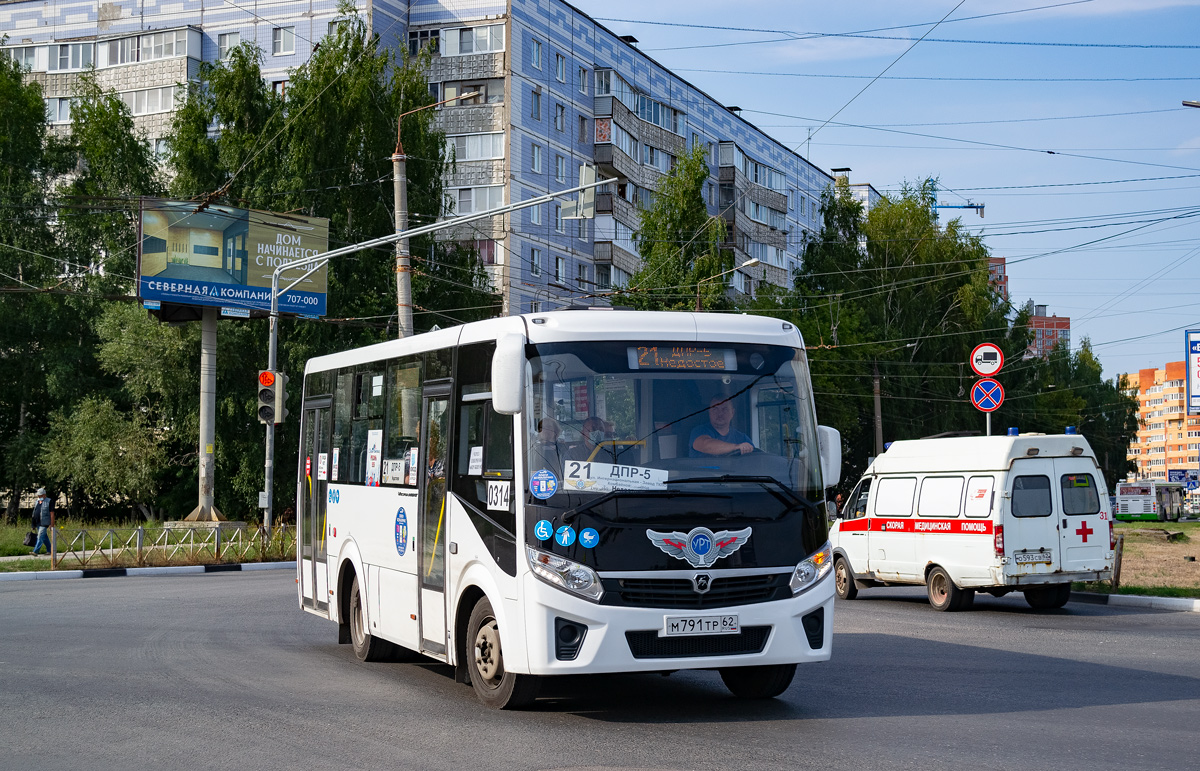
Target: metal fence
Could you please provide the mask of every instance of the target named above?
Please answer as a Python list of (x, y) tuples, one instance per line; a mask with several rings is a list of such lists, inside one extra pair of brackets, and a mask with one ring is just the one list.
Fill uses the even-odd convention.
[(268, 535), (266, 528), (154, 528), (64, 529), (56, 526), (50, 529), (52, 569), (68, 569), (111, 567), (133, 567), (208, 564), (289, 560), (295, 558), (296, 531), (286, 525), (276, 525)]

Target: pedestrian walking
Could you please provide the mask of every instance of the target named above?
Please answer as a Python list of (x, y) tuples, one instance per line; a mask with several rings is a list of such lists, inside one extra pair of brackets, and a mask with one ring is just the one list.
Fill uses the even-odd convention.
[(37, 529), (37, 538), (32, 553), (35, 555), (39, 554), (39, 550), (44, 543), (46, 553), (50, 553), (50, 545), (48, 530), (52, 524), (53, 503), (47, 496), (45, 488), (38, 488), (37, 493), (37, 500), (31, 518), (31, 527)]

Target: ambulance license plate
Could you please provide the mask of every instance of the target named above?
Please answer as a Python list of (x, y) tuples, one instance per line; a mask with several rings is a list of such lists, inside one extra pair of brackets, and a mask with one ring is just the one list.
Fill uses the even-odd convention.
[(672, 637), (681, 636), (727, 634), (740, 634), (739, 618), (737, 614), (716, 615), (665, 616), (664, 621), (664, 629), (660, 636)]
[(1051, 552), (1019, 552), (1014, 554), (1014, 562), (1018, 564), (1030, 564), (1043, 563), (1050, 564), (1052, 560)]

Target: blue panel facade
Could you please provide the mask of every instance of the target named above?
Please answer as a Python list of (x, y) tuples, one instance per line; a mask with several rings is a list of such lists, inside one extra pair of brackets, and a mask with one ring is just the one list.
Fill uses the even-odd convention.
[[(575, 220), (556, 225), (555, 204), (518, 212), (495, 226), (475, 228), (468, 237), (494, 242), (493, 280), (504, 292), (509, 312), (528, 311), (534, 302), (547, 309), (581, 301), (598, 302), (610, 278), (618, 280), (637, 266), (630, 231), (636, 228), (636, 199), (648, 195), (659, 173), (647, 159), (648, 149), (676, 156), (699, 142), (711, 150), (712, 178), (706, 192), (710, 214), (725, 216), (734, 235), (730, 243), (739, 262), (764, 252), (764, 267), (746, 269), (741, 277), (783, 284), (798, 262), (804, 235), (819, 228), (816, 204), (831, 177), (571, 5), (558, 0), (357, 0), (357, 5), (387, 48), (407, 49), (410, 32), (438, 36), (481, 25), (505, 25), (503, 51), (435, 59), (432, 80), (464, 87), (479, 79), (504, 82), (504, 100), (493, 106), (444, 107), (439, 121), (449, 135), (504, 131), (504, 158), (466, 164), (447, 188), (503, 184), (506, 203), (576, 186), (581, 164), (595, 164), (621, 176), (625, 198), (598, 203), (597, 219), (584, 221), (582, 239)], [(149, 32), (189, 28), (199, 32), (200, 50), (188, 50), (185, 69), (135, 63), (101, 68), (102, 84), (121, 90), (165, 86), (195, 74), (195, 60), (216, 61), (220, 35), (237, 32), (242, 40), (254, 40), (264, 51), (264, 78), (279, 84), (290, 70), (305, 62), (337, 16), (338, 0), (316, 0), (233, 6), (221, 0), (124, 0), (45, 3), (38, 0), (0, 1), (0, 35), (8, 35), (7, 48), (80, 40), (101, 41)], [(632, 112), (612, 98), (597, 98), (597, 69), (618, 77), (643, 96), (681, 114), (673, 130), (639, 119), (635, 94)], [(624, 124), (638, 139), (632, 159), (616, 150), (615, 131)], [(149, 137), (161, 136), (170, 114), (137, 118)], [(293, 48), (275, 55), (272, 49), (275, 28), (291, 28)], [(774, 189), (746, 176), (750, 168), (773, 181)], [(534, 170), (534, 152), (540, 153), (540, 169)], [(50, 83), (49, 72), (31, 74)], [(531, 261), (540, 254), (540, 271)]]

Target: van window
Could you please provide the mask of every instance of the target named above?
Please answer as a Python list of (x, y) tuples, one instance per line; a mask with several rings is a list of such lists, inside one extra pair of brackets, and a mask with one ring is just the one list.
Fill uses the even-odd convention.
[(988, 517), (991, 511), (994, 480), (993, 476), (976, 476), (970, 478), (968, 482), (965, 506), (965, 516), (970, 517)]
[(1064, 514), (1075, 515), (1094, 514), (1100, 512), (1100, 503), (1097, 487), (1092, 474), (1066, 474), (1061, 477), (1061, 490)]
[(858, 518), (866, 516), (870, 490), (872, 481), (869, 477), (863, 479), (850, 500), (847, 505), (847, 519)]
[(963, 477), (926, 477), (922, 482), (920, 495), (917, 508), (918, 515), (928, 517), (954, 518), (959, 516), (961, 504), (963, 485)]
[(882, 517), (906, 517), (911, 515), (916, 486), (917, 478), (884, 478), (879, 480), (878, 486), (875, 496), (875, 515)]
[(1052, 504), (1050, 484), (1050, 479), (1043, 475), (1016, 476), (1013, 485), (1011, 512), (1015, 517), (1047, 517), (1052, 513)]

